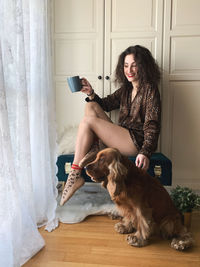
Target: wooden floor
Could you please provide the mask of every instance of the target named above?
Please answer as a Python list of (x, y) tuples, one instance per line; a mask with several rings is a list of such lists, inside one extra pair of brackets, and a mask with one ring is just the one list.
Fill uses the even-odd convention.
[(76, 224), (60, 224), (59, 228), (50, 233), (46, 232), (43, 227), (40, 231), (46, 242), (46, 246), (22, 267), (94, 267), (101, 266), (105, 267), (114, 266), (158, 267), (182, 266), (200, 267), (200, 213), (196, 211), (193, 215), (191, 230), (195, 238), (196, 242), (194, 247), (185, 252), (178, 252), (169, 247), (170, 241), (162, 240), (158, 237), (153, 238), (151, 244), (142, 248), (138, 248), (132, 247), (125, 242), (125, 235), (121, 235), (115, 232), (113, 227), (116, 221), (112, 220), (106, 216), (93, 216), (89, 217), (83, 222)]

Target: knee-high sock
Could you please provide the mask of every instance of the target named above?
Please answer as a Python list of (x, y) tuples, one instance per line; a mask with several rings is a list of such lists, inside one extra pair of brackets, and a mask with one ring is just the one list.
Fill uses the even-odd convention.
[(65, 204), (72, 196), (76, 191), (78, 189), (82, 186), (85, 182), (84, 178), (81, 175), (81, 169), (78, 165), (72, 164), (72, 167), (67, 180), (63, 191), (62, 194), (61, 198), (60, 203), (61, 206)]

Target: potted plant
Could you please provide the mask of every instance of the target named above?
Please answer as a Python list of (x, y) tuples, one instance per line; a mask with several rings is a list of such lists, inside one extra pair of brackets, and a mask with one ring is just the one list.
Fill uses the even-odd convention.
[(200, 197), (199, 195), (194, 193), (191, 188), (186, 187), (182, 187), (178, 185), (177, 187), (171, 190), (170, 194), (173, 201), (178, 210), (183, 214), (184, 225), (187, 227), (190, 227), (191, 223), (191, 215), (193, 210), (196, 209), (200, 208)]

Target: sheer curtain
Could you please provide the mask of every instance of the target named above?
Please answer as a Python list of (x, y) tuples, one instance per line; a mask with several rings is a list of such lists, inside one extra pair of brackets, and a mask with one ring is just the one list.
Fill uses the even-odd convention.
[(24, 263), (44, 246), (44, 241), (36, 228), (45, 224), (48, 231), (57, 227), (57, 220), (55, 216), (57, 191), (56, 186), (57, 182), (56, 173), (56, 147), (54, 95), (52, 85), (51, 76), (49, 14), (50, 0), (0, 0), (0, 266), (17, 267)]

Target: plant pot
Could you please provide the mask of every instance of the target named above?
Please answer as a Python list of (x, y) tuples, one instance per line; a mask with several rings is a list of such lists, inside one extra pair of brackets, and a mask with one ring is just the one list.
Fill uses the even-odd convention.
[(184, 221), (184, 225), (185, 227), (190, 228), (191, 226), (192, 212), (185, 212), (184, 214), (183, 212)]

